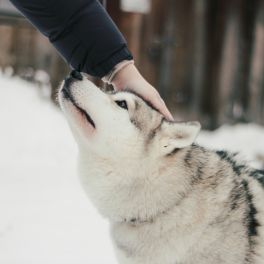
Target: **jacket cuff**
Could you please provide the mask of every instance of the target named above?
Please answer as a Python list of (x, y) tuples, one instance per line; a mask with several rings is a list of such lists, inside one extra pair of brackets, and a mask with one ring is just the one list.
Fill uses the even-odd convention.
[(126, 45), (123, 46), (123, 47), (114, 53), (108, 58), (92, 68), (92, 72), (91, 74), (100, 78), (104, 77), (105, 76), (110, 72), (111, 72), (116, 65), (122, 61), (127, 60), (133, 60), (133, 57), (129, 51)]

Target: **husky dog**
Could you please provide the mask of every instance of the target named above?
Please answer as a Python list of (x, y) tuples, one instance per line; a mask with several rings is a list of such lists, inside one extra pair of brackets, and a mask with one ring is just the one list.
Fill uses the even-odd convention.
[(111, 233), (119, 264), (264, 264), (264, 173), (237, 162), (235, 155), (222, 151), (210, 151), (193, 143), (200, 129), (199, 122), (169, 122), (153, 107), (138, 95), (128, 91), (106, 94), (80, 74), (75, 72), (65, 80), (59, 93), (59, 100), (79, 147), (79, 168), (82, 185), (87, 194), (103, 216), (109, 219), (111, 226)]

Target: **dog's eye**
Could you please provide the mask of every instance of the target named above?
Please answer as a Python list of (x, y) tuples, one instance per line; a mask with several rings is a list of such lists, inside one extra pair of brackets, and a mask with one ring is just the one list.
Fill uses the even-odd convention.
[(114, 102), (118, 105), (118, 106), (127, 110), (128, 110), (127, 102), (124, 100), (120, 101), (118, 100)]

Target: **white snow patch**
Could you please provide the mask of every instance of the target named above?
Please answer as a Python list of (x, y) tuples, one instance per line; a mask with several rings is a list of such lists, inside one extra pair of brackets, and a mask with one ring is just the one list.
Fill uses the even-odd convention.
[(256, 124), (238, 124), (233, 126), (229, 125), (225, 125), (213, 132), (206, 131), (202, 131), (199, 136), (197, 140), (198, 143), (211, 149), (226, 150), (233, 152), (239, 152), (241, 157), (248, 162), (247, 163), (253, 167), (261, 169), (264, 168), (264, 127)]
[[(116, 263), (108, 231), (108, 222), (102, 219), (86, 197), (79, 183), (76, 171), (76, 160), (77, 150), (69, 129), (64, 118), (58, 109), (46, 100), (41, 99), (35, 86), (19, 79), (6, 77), (0, 74), (0, 134), (0, 213), (0, 263), (9, 264), (84, 264), (88, 263), (99, 264), (107, 264)], [(199, 143), (214, 148), (224, 148), (234, 151), (240, 151), (252, 161), (264, 154), (264, 128), (253, 124), (248, 125), (224, 126), (213, 133), (209, 132), (202, 132), (198, 139)]]
[(46, 100), (41, 100), (35, 86), (19, 79), (0, 76), (0, 166), (0, 263), (7, 264), (85, 264), (90, 263), (107, 264), (116, 263), (108, 231), (108, 223), (98, 214), (85, 195), (79, 183), (76, 171), (76, 158), (77, 152), (74, 141), (65, 120), (58, 109)]

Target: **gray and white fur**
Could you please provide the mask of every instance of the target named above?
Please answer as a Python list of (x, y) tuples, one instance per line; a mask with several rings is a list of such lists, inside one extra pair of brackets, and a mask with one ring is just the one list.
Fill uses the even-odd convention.
[(60, 104), (72, 130), (79, 147), (79, 167), (81, 183), (87, 194), (102, 215), (110, 220), (111, 234), (119, 263), (124, 264), (264, 264), (264, 171), (255, 170), (237, 161), (236, 155), (221, 151), (210, 151), (193, 143), (200, 129), (199, 122), (170, 122), (164, 119), (161, 114), (139, 96), (129, 91), (106, 94), (89, 81), (84, 78), (62, 85), (59, 95)]

